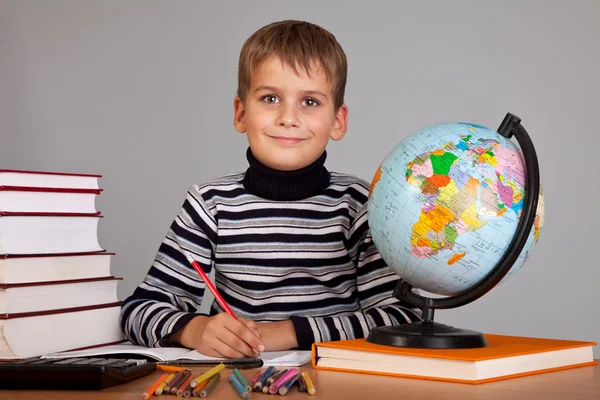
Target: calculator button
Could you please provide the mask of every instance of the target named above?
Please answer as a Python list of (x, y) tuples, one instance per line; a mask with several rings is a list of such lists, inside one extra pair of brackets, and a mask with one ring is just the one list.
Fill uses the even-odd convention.
[(98, 362), (103, 360), (103, 358), (82, 358), (82, 359), (73, 363), (74, 364), (79, 365), (94, 364)]
[(105, 359), (94, 363), (94, 365), (101, 365), (108, 366), (114, 364), (120, 364), (122, 361), (122, 359), (114, 359), (108, 358), (110, 359)]
[(67, 359), (61, 359), (55, 362), (55, 364), (70, 364), (81, 360), (81, 358), (69, 358)]

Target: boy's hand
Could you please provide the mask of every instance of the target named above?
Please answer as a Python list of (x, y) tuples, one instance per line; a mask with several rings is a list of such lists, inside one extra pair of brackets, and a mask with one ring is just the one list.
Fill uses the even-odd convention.
[(295, 329), (291, 320), (275, 322), (261, 323), (255, 324), (265, 345), (267, 351), (278, 351), (287, 350), (298, 347)]
[(255, 349), (260, 352), (265, 351), (265, 346), (257, 329), (257, 324), (250, 320), (243, 319), (237, 320), (227, 313), (223, 312), (211, 317), (203, 316), (199, 316), (191, 320), (182, 330), (180, 335), (175, 335), (173, 340), (177, 341), (186, 347), (196, 349), (201, 353), (209, 356), (218, 357), (235, 358), (254, 357), (258, 355), (252, 350)]

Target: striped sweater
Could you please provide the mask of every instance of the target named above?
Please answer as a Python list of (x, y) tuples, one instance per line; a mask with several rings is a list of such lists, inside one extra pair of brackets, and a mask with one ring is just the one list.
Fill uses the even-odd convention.
[[(293, 201), (269, 200), (249, 192), (244, 184), (244, 173), (225, 176), (203, 185), (190, 186), (184, 202), (159, 249), (155, 259), (144, 280), (122, 306), (121, 323), (124, 334), (132, 342), (151, 347), (167, 346), (166, 339), (198, 315), (206, 287), (184, 255), (190, 254), (208, 274), (214, 269), (216, 287), (237, 316), (260, 322), (292, 320), (300, 349), (309, 349), (312, 343), (365, 337), (373, 327), (399, 324), (420, 320), (420, 311), (395, 299), (391, 294), (399, 278), (383, 261), (374, 244), (368, 229), (367, 210), (368, 184), (356, 177), (332, 172), (328, 177), (327, 186), (311, 197)], [(223, 312), (217, 302), (212, 302), (209, 315)]]

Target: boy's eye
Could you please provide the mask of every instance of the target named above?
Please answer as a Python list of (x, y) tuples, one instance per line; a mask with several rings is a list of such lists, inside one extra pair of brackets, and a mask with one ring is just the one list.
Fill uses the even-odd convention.
[(309, 107), (315, 107), (319, 105), (319, 103), (317, 100), (310, 98), (306, 99), (302, 102), (302, 105)]
[(276, 96), (272, 95), (266, 95), (261, 98), (261, 100), (264, 102), (268, 104), (272, 104), (278, 102), (278, 98)]

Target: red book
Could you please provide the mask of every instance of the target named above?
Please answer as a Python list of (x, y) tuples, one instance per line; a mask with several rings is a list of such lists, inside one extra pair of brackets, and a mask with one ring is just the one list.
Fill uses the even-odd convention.
[(113, 254), (105, 251), (98, 252), (54, 254), (32, 255), (0, 255), (0, 284), (12, 284), (74, 280), (105, 277), (111, 276), (110, 266)]
[(100, 304), (114, 303), (118, 301), (117, 294), (117, 283), (123, 278), (107, 277), (49, 282), (43, 282), (12, 284), (0, 284), (0, 316), (5, 315), (15, 316), (36, 313), (58, 309), (65, 309), (79, 307), (85, 307)]
[(0, 360), (15, 360), (39, 356), (51, 353), (110, 343), (116, 343), (124, 340), (119, 321), (121, 302), (93, 305), (89, 306), (23, 314), (8, 314), (0, 315)]
[(24, 213), (0, 212), (0, 255), (13, 254), (42, 254), (69, 253), (101, 251), (97, 235), (97, 229), (100, 213)]
[(95, 202), (96, 198), (102, 191), (102, 189), (82, 189), (60, 188), (28, 187), (24, 186), (0, 186), (0, 211), (5, 212), (27, 212), (50, 213), (97, 213)]
[(67, 188), (76, 189), (99, 189), (98, 180), (103, 176), (99, 175), (66, 173), (60, 172), (36, 171), (0, 169), (0, 186), (13, 186)]

